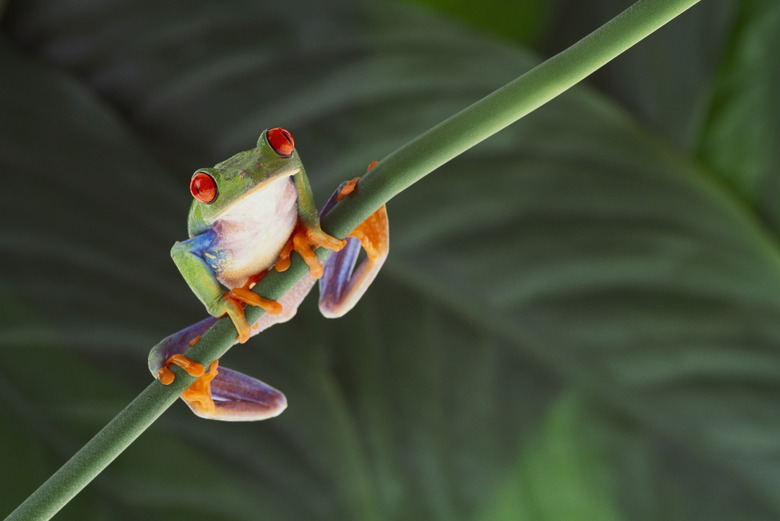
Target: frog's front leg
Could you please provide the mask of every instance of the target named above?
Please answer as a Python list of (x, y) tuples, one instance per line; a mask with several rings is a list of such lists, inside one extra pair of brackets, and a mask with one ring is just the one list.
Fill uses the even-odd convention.
[(322, 230), (320, 226), (319, 215), (315, 206), (312, 191), (305, 171), (301, 166), (300, 170), (293, 178), (297, 194), (297, 203), (298, 221), (293, 233), (282, 250), (275, 266), (276, 270), (280, 272), (286, 271), (290, 264), (290, 254), (295, 250), (303, 259), (309, 268), (311, 276), (318, 280), (323, 274), (323, 268), (314, 252), (314, 248), (321, 247), (334, 251), (339, 251), (346, 245), (346, 241), (333, 237)]
[(279, 314), (282, 310), (281, 306), (275, 301), (261, 297), (251, 292), (248, 287), (226, 290), (216, 278), (214, 269), (222, 260), (217, 252), (210, 249), (214, 241), (215, 233), (210, 230), (184, 241), (175, 243), (171, 251), (171, 256), (187, 283), (212, 316), (217, 317), (228, 315), (236, 328), (239, 342), (244, 344), (251, 334), (245, 317), (243, 305), (247, 304), (260, 307), (270, 314)]
[(261, 381), (225, 367), (218, 367), (216, 360), (206, 372), (201, 365), (186, 359), (182, 354), (199, 341), (200, 337), (217, 321), (216, 317), (209, 317), (164, 339), (152, 349), (149, 356), (148, 365), (152, 374), (162, 382), (168, 384), (173, 381), (173, 373), (168, 367), (173, 364), (181, 365), (190, 375), (200, 377), (180, 396), (195, 414), (203, 418), (233, 421), (250, 421), (267, 419), (279, 415), (287, 406), (286, 398), (281, 392)]

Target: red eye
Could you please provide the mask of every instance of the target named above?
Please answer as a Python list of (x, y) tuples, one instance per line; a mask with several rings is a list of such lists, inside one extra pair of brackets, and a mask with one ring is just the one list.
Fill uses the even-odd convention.
[(198, 172), (191, 178), (190, 190), (193, 197), (197, 200), (203, 203), (210, 203), (216, 198), (217, 192), (216, 184), (213, 178), (208, 174), (204, 172)]
[(277, 154), (284, 157), (288, 157), (292, 155), (294, 151), (294, 141), (291, 135), (287, 130), (280, 128), (272, 128), (267, 131), (267, 138), (268, 142)]

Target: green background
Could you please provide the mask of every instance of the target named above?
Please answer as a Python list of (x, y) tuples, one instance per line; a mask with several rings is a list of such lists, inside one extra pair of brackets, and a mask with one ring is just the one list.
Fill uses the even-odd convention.
[[(202, 421), (178, 403), (56, 517), (65, 520), (345, 520), (768, 520), (780, 517), (780, 204), (779, 3), (774, 0), (706, 0), (615, 61), (588, 81), (450, 163), (389, 203), (393, 244), (385, 269), (359, 306), (343, 320), (326, 321), (307, 300), (294, 321), (274, 328), (226, 355), (225, 364), (263, 379), (286, 393), (291, 407), (278, 419), (248, 425)], [(280, 125), (293, 132), (320, 205), (339, 181), (359, 175), (372, 161), (571, 44), (631, 4), (626, 1), (379, 1), (29, 0), (0, 3), (0, 347), (0, 514), (9, 512), (150, 382), (145, 354), (160, 338), (205, 316), (167, 255), (173, 242), (185, 238), (189, 175), (253, 145), (262, 129)]]

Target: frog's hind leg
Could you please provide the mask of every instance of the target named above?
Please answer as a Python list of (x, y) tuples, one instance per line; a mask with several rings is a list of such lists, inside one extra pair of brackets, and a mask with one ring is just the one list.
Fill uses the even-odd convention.
[[(324, 267), (324, 273), (320, 281), (320, 292), (319, 307), (322, 314), (329, 318), (337, 318), (349, 311), (363, 295), (378, 273), (389, 252), (389, 226), (386, 207), (383, 206), (363, 222), (348, 236), (346, 246), (339, 251), (331, 254)], [(355, 190), (358, 178), (340, 186), (323, 208), (324, 215), (341, 197)], [(355, 266), (361, 246), (367, 256), (355, 270)]]
[(217, 318), (209, 317), (167, 337), (154, 347), (150, 353), (148, 361), (150, 372), (164, 384), (170, 384), (175, 377), (169, 366), (173, 364), (178, 365), (190, 374), (199, 378), (180, 396), (194, 413), (203, 418), (233, 421), (252, 421), (270, 418), (279, 415), (286, 407), (286, 398), (281, 392), (261, 381), (224, 367), (218, 367), (218, 362), (214, 361), (206, 372), (202, 365), (187, 359), (183, 353), (199, 341), (200, 337), (216, 322)]

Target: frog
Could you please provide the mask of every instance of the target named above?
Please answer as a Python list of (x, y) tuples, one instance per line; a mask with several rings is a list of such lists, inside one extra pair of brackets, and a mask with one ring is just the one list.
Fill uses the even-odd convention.
[[(228, 316), (236, 330), (236, 343), (242, 344), (271, 326), (293, 319), (301, 303), (318, 280), (320, 286), (319, 309), (326, 318), (338, 318), (354, 307), (376, 277), (389, 252), (389, 226), (386, 207), (382, 206), (344, 239), (335, 238), (321, 229), (320, 220), (340, 199), (358, 190), (360, 177), (341, 183), (318, 213), (309, 181), (290, 132), (279, 126), (262, 131), (254, 149), (240, 152), (210, 168), (197, 169), (190, 179), (191, 204), (187, 222), (189, 238), (172, 245), (171, 257), (187, 284), (209, 313), (208, 317), (165, 338), (151, 349), (148, 359), (149, 370), (163, 385), (170, 385), (175, 377), (170, 365), (177, 365), (198, 379), (180, 396), (194, 413), (202, 418), (229, 421), (257, 421), (278, 416), (288, 406), (285, 395), (267, 383), (214, 362), (206, 369), (183, 354), (222, 317)], [(308, 267), (308, 273), (278, 300), (266, 299), (251, 290), (271, 270), (284, 271), (289, 267), (293, 253), (300, 255)], [(245, 316), (245, 306), (258, 306), (266, 312), (251, 326)], [(315, 248), (325, 248), (333, 252), (324, 263), (318, 261)], [(366, 253), (358, 266), (361, 249)]]

